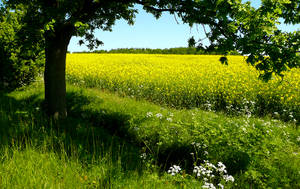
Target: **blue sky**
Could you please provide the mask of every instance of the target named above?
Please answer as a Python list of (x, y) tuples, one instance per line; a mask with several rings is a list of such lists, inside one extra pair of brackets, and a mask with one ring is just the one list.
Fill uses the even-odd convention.
[[(113, 27), (113, 31), (111, 32), (96, 30), (95, 34), (97, 38), (104, 42), (104, 45), (96, 49), (103, 49), (108, 50), (118, 48), (162, 48), (183, 47), (187, 47), (187, 40), (192, 36), (199, 38), (204, 38), (203, 30), (201, 26), (197, 27), (190, 28), (187, 24), (182, 24), (178, 19), (179, 25), (173, 16), (165, 12), (160, 19), (156, 20), (151, 14), (146, 13), (142, 8), (138, 6), (139, 12), (136, 16), (135, 23), (133, 26), (129, 26), (126, 21), (122, 20), (117, 21)], [(85, 45), (79, 46), (78, 43), (79, 37), (73, 37), (69, 43), (68, 50), (72, 52), (77, 51), (88, 51), (88, 49)], [(300, 28), (299, 24), (295, 26), (288, 26), (283, 24), (279, 26), (281, 30), (290, 31), (294, 31)], [(257, 7), (260, 5), (260, 0), (251, 0), (252, 6)]]

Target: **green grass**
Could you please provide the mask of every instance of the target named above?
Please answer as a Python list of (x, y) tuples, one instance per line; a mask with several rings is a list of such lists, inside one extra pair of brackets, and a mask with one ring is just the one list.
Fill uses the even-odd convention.
[[(241, 188), (300, 188), (300, 132), (296, 125), (285, 123), (267, 118), (262, 119), (242, 117), (229, 117), (220, 113), (206, 112), (198, 109), (186, 110), (179, 110), (163, 107), (144, 101), (138, 101), (128, 97), (122, 98), (117, 95), (95, 89), (87, 89), (68, 85), (67, 95), (68, 101), (68, 119), (63, 122), (54, 124), (46, 118), (42, 110), (43, 90), (40, 82), (21, 90), (9, 93), (0, 92), (0, 188), (201, 188), (203, 181), (194, 177), (192, 171), (195, 164), (200, 165), (205, 159), (215, 164), (220, 161), (226, 165), (229, 173), (234, 176), (235, 180), (234, 184), (229, 183), (226, 187)], [(167, 174), (168, 167), (175, 164), (181, 166), (184, 170), (182, 174), (174, 176)], [(139, 158), (143, 153), (147, 154), (145, 159)]]

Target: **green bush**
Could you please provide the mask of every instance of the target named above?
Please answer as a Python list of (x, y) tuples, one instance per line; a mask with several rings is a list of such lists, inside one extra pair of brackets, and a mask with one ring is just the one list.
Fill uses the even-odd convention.
[(24, 32), (25, 28), (30, 26), (22, 24), (22, 21), (24, 13), (23, 11), (19, 10), (12, 12), (8, 10), (1, 10), (0, 25), (0, 89), (7, 89), (11, 90), (22, 86), (28, 84), (33, 81), (38, 74), (41, 73), (44, 62), (44, 55), (41, 46), (42, 36), (32, 33)]

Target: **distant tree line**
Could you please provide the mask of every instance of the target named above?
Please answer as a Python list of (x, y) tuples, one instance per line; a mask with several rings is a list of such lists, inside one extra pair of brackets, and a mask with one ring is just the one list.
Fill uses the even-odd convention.
[[(96, 50), (92, 51), (72, 52), (75, 53), (117, 53), (136, 54), (178, 54), (183, 55), (187, 54), (194, 55), (224, 55), (224, 52), (213, 51), (209, 51), (204, 49), (200, 49), (195, 47), (179, 47), (175, 48), (156, 49), (144, 48), (120, 48), (108, 50)], [(239, 52), (235, 51), (231, 51), (227, 54), (230, 55), (239, 55)]]

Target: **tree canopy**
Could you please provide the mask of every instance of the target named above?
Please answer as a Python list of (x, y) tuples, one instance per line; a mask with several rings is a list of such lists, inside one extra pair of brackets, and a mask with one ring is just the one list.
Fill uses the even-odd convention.
[[(129, 24), (133, 24), (135, 16), (138, 12), (136, 5), (142, 5), (146, 11), (153, 14), (156, 18), (160, 17), (162, 12), (167, 11), (180, 18), (183, 22), (191, 25), (200, 24), (209, 31), (204, 30), (211, 44), (205, 48), (209, 50), (217, 48), (225, 54), (232, 50), (237, 50), (245, 55), (249, 55), (247, 61), (256, 66), (257, 69), (264, 71), (264, 78), (269, 79), (271, 73), (275, 73), (281, 75), (287, 68), (299, 67), (299, 47), (300, 31), (290, 32), (284, 32), (278, 29), (279, 19), (283, 19), (284, 23), (289, 24), (300, 24), (300, 2), (297, 0), (262, 0), (261, 5), (258, 9), (252, 8), (250, 2), (242, 3), (241, 0), (184, 0), (126, 0), (122, 1), (114, 0), (109, 1), (101, 0), (54, 0), (50, 1), (40, 0), (7, 0), (3, 2), (14, 9), (17, 9), (19, 5), (26, 7), (27, 19), (27, 23), (31, 23), (31, 30), (41, 34), (57, 30), (61, 27), (69, 27), (72, 31), (72, 36), (80, 36), (86, 38), (78, 43), (82, 44), (85, 43), (91, 49), (103, 43), (94, 37), (93, 33), (94, 29), (111, 30), (116, 20), (122, 19), (126, 20)], [(193, 42), (199, 47), (202, 47), (201, 40)]]
[[(290, 32), (282, 31), (277, 27), (281, 18), (285, 24), (300, 24), (300, 0), (262, 0), (259, 8), (253, 8), (249, 2), (244, 3), (240, 0), (121, 0), (13, 0), (3, 0), (4, 6), (16, 10), (21, 7), (26, 10), (23, 22), (29, 24), (26, 32), (44, 36), (45, 40), (45, 52), (46, 56), (45, 77), (46, 100), (51, 96), (55, 95), (58, 88), (65, 88), (64, 80), (65, 62), (65, 56), (68, 44), (72, 36), (80, 36), (86, 39), (79, 42), (81, 44), (85, 43), (91, 49), (103, 43), (94, 37), (94, 29), (111, 30), (116, 20), (122, 19), (126, 20), (129, 24), (133, 24), (135, 16), (138, 12), (136, 5), (141, 5), (147, 12), (152, 14), (157, 18), (161, 17), (162, 12), (168, 12), (191, 26), (195, 24), (202, 25), (207, 37), (210, 42), (209, 46), (203, 47), (200, 40), (189, 41), (194, 45), (207, 50), (213, 50), (217, 49), (226, 55), (229, 51), (237, 50), (242, 54), (248, 56), (247, 62), (255, 66), (257, 69), (262, 71), (261, 78), (267, 80), (271, 78), (273, 73), (280, 75), (285, 71), (291, 68), (299, 67), (300, 63), (299, 57), (300, 39), (300, 31)], [(220, 60), (226, 63), (227, 59), (224, 57)], [(52, 104), (49, 100), (48, 104)], [(62, 92), (60, 95), (64, 96)]]

